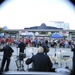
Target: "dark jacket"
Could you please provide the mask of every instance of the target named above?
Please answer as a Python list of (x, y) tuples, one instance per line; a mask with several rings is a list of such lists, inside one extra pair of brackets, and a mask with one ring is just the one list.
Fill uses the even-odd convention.
[(33, 63), (33, 67), (35, 70), (36, 71), (46, 71), (51, 70), (53, 64), (52, 63), (49, 57), (47, 57), (49, 56), (43, 53), (37, 53), (36, 55), (32, 56), (32, 57), (27, 59), (26, 62), (27, 66), (28, 65), (31, 63)]
[(71, 49), (71, 50), (73, 53), (73, 57), (75, 57), (75, 46), (74, 44), (74, 48)]
[(48, 53), (49, 52), (49, 48), (47, 44), (42, 44), (43, 50), (44, 48), (44, 53)]
[(74, 48), (71, 49), (72, 52), (73, 50), (73, 70), (75, 73), (75, 46), (74, 44)]
[(0, 51), (4, 52), (3, 57), (8, 58), (6, 57), (11, 57), (13, 52), (14, 52), (12, 48), (8, 45), (4, 46), (6, 47), (2, 47), (4, 48), (0, 50)]
[(25, 50), (26, 44), (22, 42), (17, 46), (20, 48), (20, 52), (24, 53), (24, 48)]
[(46, 41), (42, 44), (43, 50), (44, 48), (44, 52), (46, 55), (49, 51), (48, 40), (44, 40)]

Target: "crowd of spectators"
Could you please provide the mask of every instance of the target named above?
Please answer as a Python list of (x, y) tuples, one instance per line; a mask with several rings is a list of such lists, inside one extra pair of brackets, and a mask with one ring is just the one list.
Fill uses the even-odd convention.
[(18, 45), (20, 43), (21, 39), (26, 43), (26, 45), (30, 46), (37, 47), (42, 44), (44, 44), (42, 43), (46, 40), (48, 40), (48, 45), (49, 47), (53, 47), (54, 49), (55, 46), (58, 47), (62, 48), (60, 47), (65, 48), (71, 48), (71, 44), (75, 41), (64, 39), (52, 39), (44, 38), (42, 39), (37, 37), (33, 39), (34, 38), (29, 38), (23, 37), (25, 38), (14, 39), (16, 38), (0, 38), (0, 44), (5, 44), (3, 43), (9, 42), (12, 46), (12, 44), (16, 45), (14, 44)]

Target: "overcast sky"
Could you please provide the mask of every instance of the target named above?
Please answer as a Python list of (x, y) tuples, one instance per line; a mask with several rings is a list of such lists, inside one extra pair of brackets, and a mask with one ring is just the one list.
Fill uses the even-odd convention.
[(70, 29), (74, 29), (75, 31), (75, 7), (67, 0), (7, 0), (7, 1), (3, 3), (0, 7), (0, 26), (2, 27), (6, 26), (10, 29), (24, 29), (26, 27), (39, 26), (43, 23), (44, 23), (48, 26), (52, 26), (50, 25), (50, 21), (64, 21), (65, 23), (69, 23), (69, 27)]

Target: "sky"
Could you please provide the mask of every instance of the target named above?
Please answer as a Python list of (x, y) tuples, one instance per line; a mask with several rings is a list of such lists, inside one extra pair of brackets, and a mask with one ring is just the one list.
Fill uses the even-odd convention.
[(75, 19), (75, 7), (68, 1), (70, 0), (6, 0), (0, 7), (0, 27), (2, 27), (7, 26), (9, 30), (10, 29), (23, 29), (27, 27), (39, 26), (43, 23), (44, 23), (48, 26), (51, 26), (50, 22), (53, 21), (64, 21), (65, 23), (69, 23), (69, 29), (74, 30), (75, 30), (75, 21), (74, 23)]

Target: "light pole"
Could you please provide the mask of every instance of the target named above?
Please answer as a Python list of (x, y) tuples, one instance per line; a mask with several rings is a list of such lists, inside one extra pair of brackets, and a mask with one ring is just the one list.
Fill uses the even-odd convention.
[(57, 61), (56, 49), (56, 45), (53, 47), (55, 48), (54, 59), (54, 64), (56, 65), (57, 64), (56, 59)]
[(34, 54), (34, 48), (32, 48), (32, 57)]

